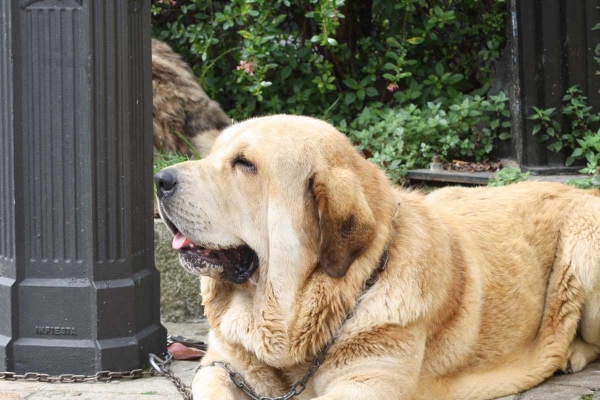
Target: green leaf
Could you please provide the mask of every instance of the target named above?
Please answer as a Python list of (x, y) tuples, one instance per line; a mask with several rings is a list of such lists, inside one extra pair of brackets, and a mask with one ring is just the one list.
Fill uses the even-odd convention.
[(347, 93), (344, 99), (344, 103), (347, 105), (351, 104), (352, 103), (356, 100), (356, 95), (353, 93)]
[(292, 72), (292, 68), (289, 66), (285, 66), (287, 67), (282, 68), (281, 73), (281, 79), (284, 80), (288, 78), (291, 74)]
[(435, 70), (438, 75), (441, 76), (444, 74), (444, 68), (442, 64), (441, 63), (437, 63), (435, 67)]
[(508, 133), (504, 132), (500, 134), (499, 137), (502, 140), (506, 140), (511, 138), (511, 135)]
[(366, 92), (367, 96), (372, 97), (378, 96), (378, 91), (373, 87), (368, 87), (366, 90)]
[(600, 23), (598, 23), (591, 29), (594, 30), (600, 30)]
[(465, 77), (461, 74), (452, 74), (448, 80), (448, 83), (453, 84), (460, 82)]
[(285, 14), (283, 14), (278, 16), (274, 19), (273, 19), (272, 24), (275, 28), (276, 27), (282, 22), (286, 19), (287, 15)]
[(332, 46), (337, 46), (338, 44), (337, 40), (336, 40), (332, 38), (328, 38), (327, 41), (328, 44)]
[(395, 38), (391, 37), (386, 39), (388, 40), (387, 41), (391, 46), (399, 48), (402, 47), (398, 41)]
[(347, 78), (343, 80), (343, 83), (347, 86), (351, 88), (356, 89), (358, 86), (358, 84), (355, 79), (349, 78)]
[(586, 153), (586, 157), (585, 155), (587, 161), (591, 163), (594, 161), (594, 153), (591, 151), (590, 151)]
[(574, 163), (575, 159), (575, 158), (571, 156), (566, 159), (566, 165), (567, 167), (572, 165)]
[(561, 126), (557, 121), (553, 120), (552, 123), (554, 128), (558, 131), (562, 130), (561, 129)]
[(239, 33), (237, 34), (240, 34), (243, 38), (248, 39), (251, 37), (251, 33), (245, 30), (241, 30), (237, 32)]
[(356, 95), (358, 99), (363, 100), (364, 100), (365, 96), (365, 90), (361, 89), (357, 91)]
[(435, 13), (437, 17), (442, 18), (444, 16), (444, 12), (439, 6), (435, 6), (434, 9), (434, 13)]
[(424, 38), (420, 37), (413, 37), (408, 39), (407, 38), (407, 42), (411, 44), (416, 45), (422, 43), (424, 40)]
[(541, 130), (542, 126), (541, 124), (537, 124), (539, 125), (535, 125), (533, 129), (532, 134), (534, 135)]

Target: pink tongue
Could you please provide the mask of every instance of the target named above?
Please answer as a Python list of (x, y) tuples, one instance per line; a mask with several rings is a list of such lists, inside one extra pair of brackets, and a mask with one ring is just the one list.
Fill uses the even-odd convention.
[(179, 232), (177, 232), (173, 239), (172, 245), (173, 249), (179, 249), (183, 248), (192, 243), (190, 239), (189, 239)]

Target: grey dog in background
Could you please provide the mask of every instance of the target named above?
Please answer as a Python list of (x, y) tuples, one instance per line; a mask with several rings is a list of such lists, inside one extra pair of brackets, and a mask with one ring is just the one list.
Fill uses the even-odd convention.
[[(164, 152), (175, 151), (183, 154), (192, 155), (194, 150), (202, 157), (207, 156), (216, 138), (224, 128), (230, 125), (231, 121), (216, 102), (210, 99), (201, 87), (191, 69), (166, 43), (153, 38), (152, 45), (153, 120), (154, 146)], [(183, 136), (196, 149), (190, 149)]]

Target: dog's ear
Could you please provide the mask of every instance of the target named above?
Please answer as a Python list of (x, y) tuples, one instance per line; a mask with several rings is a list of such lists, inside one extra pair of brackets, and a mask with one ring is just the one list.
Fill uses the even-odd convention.
[(366, 197), (362, 186), (353, 172), (343, 168), (334, 168), (327, 171), (315, 173), (311, 179), (311, 188), (317, 204), (320, 231), (319, 262), (327, 274), (332, 277), (343, 277), (352, 263), (367, 247), (372, 241), (375, 236), (375, 219)]

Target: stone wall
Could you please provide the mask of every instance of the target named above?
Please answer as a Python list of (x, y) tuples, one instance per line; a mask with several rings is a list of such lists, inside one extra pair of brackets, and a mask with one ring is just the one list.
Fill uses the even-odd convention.
[(155, 255), (155, 264), (161, 275), (161, 318), (163, 321), (174, 322), (195, 321), (204, 318), (201, 302), (199, 277), (186, 272), (180, 265), (176, 251), (172, 249), (171, 245), (173, 235), (161, 220), (156, 219), (154, 223)]

